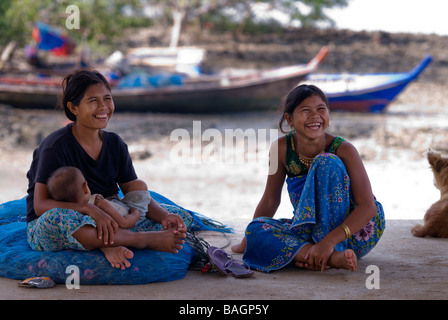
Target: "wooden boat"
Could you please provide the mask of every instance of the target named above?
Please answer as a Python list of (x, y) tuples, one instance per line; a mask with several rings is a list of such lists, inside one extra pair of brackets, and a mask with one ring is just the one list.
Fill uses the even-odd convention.
[[(76, 47), (76, 43), (72, 40), (63, 32), (56, 28), (41, 22), (36, 22), (32, 31), (33, 44), (25, 46), (25, 56), (29, 65), (30, 65), (37, 74), (48, 76), (61, 76), (83, 66), (88, 65), (84, 63), (85, 57), (85, 52), (83, 51), (80, 58), (76, 58), (72, 56)], [(38, 54), (41, 52), (45, 52), (59, 62), (48, 63)]]
[[(182, 85), (161, 87), (127, 88), (113, 88), (112, 93), (117, 111), (196, 113), (234, 112), (273, 109), (279, 105), (283, 96), (293, 87), (317, 68), (326, 57), (329, 51), (328, 47), (323, 47), (315, 57), (306, 65), (295, 65), (266, 70), (261, 70), (239, 73), (225, 73), (218, 76), (206, 76), (185, 81)], [(60, 91), (60, 79), (41, 79), (0, 76), (0, 103), (23, 108), (54, 108), (57, 102), (57, 96)]]
[(328, 98), (331, 110), (361, 112), (382, 112), (405, 88), (410, 83), (416, 79), (432, 60), (431, 55), (427, 55), (422, 59), (418, 65), (408, 72), (402, 73), (362, 74), (317, 74), (309, 75), (304, 83), (311, 84), (315, 84), (325, 92)]
[(206, 54), (205, 49), (196, 47), (167, 47), (169, 48), (161, 47), (142, 47), (138, 48), (134, 48), (129, 50), (127, 54), (126, 59), (129, 65), (141, 66), (145, 66), (177, 72), (181, 72), (196, 75), (199, 73), (200, 66), (204, 59)]

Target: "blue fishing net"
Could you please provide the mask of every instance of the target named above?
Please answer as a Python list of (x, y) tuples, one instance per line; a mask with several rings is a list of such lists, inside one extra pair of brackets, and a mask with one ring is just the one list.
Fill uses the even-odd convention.
[[(32, 250), (27, 243), (26, 224), (26, 200), (24, 198), (0, 204), (0, 276), (8, 278), (21, 280), (32, 277), (43, 276), (50, 277), (55, 283), (63, 283), (75, 277), (80, 280), (80, 284), (143, 284), (155, 282), (163, 282), (177, 280), (185, 277), (187, 271), (197, 255), (192, 246), (186, 243), (177, 254), (155, 251), (147, 249), (133, 250), (135, 256), (130, 261), (132, 265), (125, 270), (112, 268), (100, 250), (84, 251), (67, 250), (56, 252), (42, 252)], [(195, 219), (195, 230), (212, 230), (224, 232), (230, 232), (228, 228), (214, 221), (196, 213), (189, 211)], [(152, 191), (151, 195), (157, 202), (175, 205), (172, 201)], [(72, 275), (73, 265), (79, 270), (79, 274)]]

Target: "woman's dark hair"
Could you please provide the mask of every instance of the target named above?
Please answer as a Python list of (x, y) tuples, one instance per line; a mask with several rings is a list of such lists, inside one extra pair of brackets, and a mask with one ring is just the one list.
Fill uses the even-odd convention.
[(281, 131), (284, 133), (286, 132), (283, 130), (283, 124), (285, 120), (284, 113), (292, 114), (296, 107), (302, 103), (305, 99), (313, 95), (318, 95), (326, 105), (328, 109), (329, 104), (328, 100), (325, 94), (321, 89), (314, 85), (303, 84), (298, 86), (291, 90), (287, 96), (283, 105), (282, 116), (279, 122), (279, 126)]
[(62, 93), (59, 104), (59, 109), (64, 109), (66, 115), (68, 119), (72, 121), (76, 121), (76, 117), (70, 110), (67, 105), (69, 101), (74, 105), (78, 105), (84, 96), (85, 92), (89, 86), (100, 83), (103, 83), (107, 88), (110, 92), (111, 88), (110, 85), (106, 79), (102, 74), (95, 70), (86, 68), (86, 69), (77, 70), (70, 74), (65, 77), (62, 82)]

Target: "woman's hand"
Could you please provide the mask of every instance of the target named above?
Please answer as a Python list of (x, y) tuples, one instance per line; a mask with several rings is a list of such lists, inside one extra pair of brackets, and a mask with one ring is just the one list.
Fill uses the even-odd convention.
[(327, 264), (329, 259), (334, 251), (334, 246), (328, 242), (324, 240), (316, 244), (311, 246), (311, 247), (306, 254), (304, 259), (308, 261), (309, 267), (313, 269), (320, 269), (322, 273), (328, 268)]
[(96, 206), (94, 205), (87, 204), (84, 213), (90, 216), (96, 223), (97, 233), (98, 239), (103, 239), (105, 245), (112, 244), (114, 243), (114, 235), (118, 228), (118, 224), (112, 217)]

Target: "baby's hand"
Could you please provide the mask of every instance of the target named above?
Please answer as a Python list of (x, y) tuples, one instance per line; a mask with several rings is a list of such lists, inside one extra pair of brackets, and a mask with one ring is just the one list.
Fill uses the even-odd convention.
[(123, 217), (124, 219), (125, 225), (121, 228), (128, 229), (134, 227), (135, 223), (139, 220), (140, 216), (140, 212), (139, 210), (135, 208), (131, 208), (129, 211), (129, 215)]

